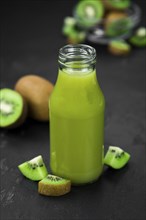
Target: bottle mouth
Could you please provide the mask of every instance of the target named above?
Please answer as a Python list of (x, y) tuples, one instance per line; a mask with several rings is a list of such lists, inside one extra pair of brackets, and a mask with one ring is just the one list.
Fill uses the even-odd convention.
[(67, 45), (63, 47), (59, 50), (59, 64), (60, 64), (67, 67), (72, 66), (72, 68), (80, 68), (91, 65), (95, 64), (96, 60), (96, 50), (92, 47), (88, 45), (82, 44), (78, 44), (76, 45)]

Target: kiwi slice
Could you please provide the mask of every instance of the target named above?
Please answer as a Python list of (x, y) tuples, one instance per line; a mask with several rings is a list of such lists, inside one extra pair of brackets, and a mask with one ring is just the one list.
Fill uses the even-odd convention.
[(41, 155), (38, 156), (34, 158), (29, 161), (27, 161), (18, 166), (19, 169), (24, 176), (31, 180), (36, 181), (41, 180), (47, 176), (48, 172), (46, 167), (43, 161), (43, 159)]
[(102, 0), (106, 9), (110, 10), (110, 9), (114, 10), (112, 9), (119, 10), (123, 10), (128, 8), (129, 6), (130, 8), (131, 0)]
[(76, 22), (75, 18), (71, 17), (65, 17), (62, 30), (62, 33), (66, 36), (71, 33), (74, 28), (76, 24)]
[(75, 18), (70, 17), (66, 17), (64, 20), (64, 25), (62, 31), (65, 36), (67, 36), (67, 42), (70, 44), (76, 44), (83, 43), (84, 39), (85, 41), (86, 36), (86, 32), (82, 30), (81, 30), (77, 27)]
[(115, 146), (110, 146), (105, 156), (104, 161), (105, 164), (115, 169), (119, 169), (125, 166), (128, 162), (130, 158), (130, 155), (126, 152), (120, 148)]
[(68, 36), (68, 39), (67, 40), (69, 44), (76, 44), (83, 43), (86, 37), (86, 33), (83, 31), (79, 31), (75, 29), (73, 30), (72, 30)]
[(38, 192), (43, 195), (50, 196), (60, 196), (65, 194), (69, 192), (70, 192), (71, 188), (71, 181), (69, 180), (64, 179), (60, 177), (54, 175), (50, 175), (49, 173), (49, 175), (38, 183)]
[(27, 115), (27, 106), (24, 100), (21, 95), (17, 92), (13, 90), (6, 88), (0, 90), (0, 127), (7, 128), (12, 128), (17, 127), (23, 123)]
[(120, 35), (129, 33), (130, 30), (132, 26), (132, 22), (130, 18), (128, 17), (126, 13), (120, 12), (112, 12), (108, 14), (105, 20), (105, 32), (107, 36), (112, 37), (120, 36)]
[(134, 46), (141, 47), (145, 47), (146, 45), (146, 28), (145, 27), (142, 27), (138, 28), (138, 29), (135, 34), (135, 35), (130, 38), (130, 43), (134, 45)]
[(104, 12), (104, 8), (102, 2), (97, 0), (98, 1), (92, 0), (86, 0), (84, 1), (80, 1), (77, 5), (75, 10), (75, 14), (77, 21), (80, 26), (84, 28), (88, 28), (94, 26), (103, 16)]
[(126, 42), (123, 40), (114, 40), (110, 42), (108, 46), (109, 51), (114, 55), (125, 55), (129, 54), (131, 50), (131, 46)]

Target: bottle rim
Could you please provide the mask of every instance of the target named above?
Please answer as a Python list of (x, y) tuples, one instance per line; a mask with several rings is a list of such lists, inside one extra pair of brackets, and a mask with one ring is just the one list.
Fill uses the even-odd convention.
[(68, 44), (70, 45), (66, 45), (61, 48), (60, 47), (59, 54), (59, 63), (65, 66), (68, 66), (68, 63), (77, 63), (77, 62), (82, 65), (83, 64), (85, 64), (90, 65), (95, 63), (96, 61), (96, 50), (91, 46), (84, 44), (74, 44), (76, 45)]

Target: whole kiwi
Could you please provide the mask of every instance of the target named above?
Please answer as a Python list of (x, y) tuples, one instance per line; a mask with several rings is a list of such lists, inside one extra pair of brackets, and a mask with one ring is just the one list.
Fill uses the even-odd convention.
[(35, 75), (27, 75), (22, 77), (16, 82), (15, 86), (15, 90), (19, 92), (24, 98), (27, 102), (28, 106), (28, 113), (30, 117), (39, 121), (48, 121), (49, 119), (49, 109), (48, 105), (49, 97), (53, 89), (53, 84), (49, 81), (42, 77)]
[(105, 20), (105, 31), (107, 36), (114, 37), (128, 32), (132, 24), (131, 25), (131, 21), (127, 16), (127, 14), (123, 12), (118, 12), (115, 11), (108, 13)]

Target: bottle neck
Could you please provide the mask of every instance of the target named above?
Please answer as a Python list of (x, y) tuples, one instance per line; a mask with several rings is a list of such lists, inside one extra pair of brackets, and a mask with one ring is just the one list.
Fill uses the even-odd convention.
[(73, 75), (85, 75), (91, 73), (95, 70), (96, 58), (96, 53), (95, 49), (90, 46), (81, 44), (77, 44), (79, 45), (67, 45), (60, 49), (59, 54), (59, 69), (63, 72)]

